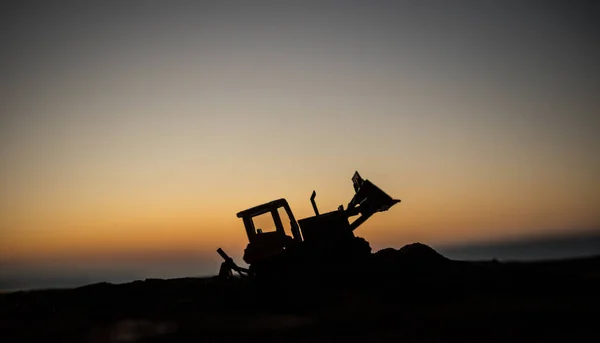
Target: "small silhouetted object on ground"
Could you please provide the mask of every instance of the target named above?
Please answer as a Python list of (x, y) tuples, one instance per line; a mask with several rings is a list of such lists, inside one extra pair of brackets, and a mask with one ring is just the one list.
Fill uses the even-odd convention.
[[(372, 256), (370, 244), (362, 238), (355, 236), (354, 231), (374, 214), (386, 211), (401, 201), (391, 197), (370, 181), (362, 178), (356, 171), (352, 178), (355, 194), (346, 207), (340, 205), (336, 210), (320, 214), (315, 201), (316, 191), (312, 193), (310, 199), (315, 215), (297, 221), (286, 199), (282, 198), (241, 211), (236, 215), (243, 221), (249, 242), (244, 251), (243, 259), (250, 267), (247, 274), (261, 279), (287, 279), (291, 277), (322, 276), (341, 271), (348, 271), (368, 260)], [(219, 247), (218, 252), (225, 260), (221, 267), (220, 275), (227, 277), (235, 270), (244, 275), (230, 258)], [(275, 231), (263, 232), (253, 219), (264, 214), (270, 214), (275, 227)], [(350, 218), (359, 216), (351, 222)]]
[(250, 271), (248, 269), (240, 267), (234, 262), (232, 258), (227, 255), (220, 247), (217, 251), (221, 257), (225, 260), (221, 265), (220, 271), (219, 273), (219, 277), (227, 279), (233, 277), (233, 271), (237, 272), (241, 277), (246, 277)]

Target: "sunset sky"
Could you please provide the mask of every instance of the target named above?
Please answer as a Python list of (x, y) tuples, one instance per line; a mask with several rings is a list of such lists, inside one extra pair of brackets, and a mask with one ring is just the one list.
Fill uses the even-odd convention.
[(333, 5), (325, 1), (271, 2), (145, 2), (138, 4), (61, 6), (56, 2), (5, 8), (1, 25), (0, 90), (0, 264), (13, 271), (36, 267), (57, 270), (147, 266), (139, 277), (218, 272), (219, 256), (213, 251), (220, 246), (239, 261), (247, 238), (236, 212), (280, 197), (287, 198), (298, 219), (312, 215), (309, 197), (314, 188), (322, 212), (347, 203), (353, 195), (351, 177), (356, 170), (402, 203), (371, 219), (355, 232), (370, 241), (374, 250), (420, 241), (432, 245), (509, 239), (600, 228), (600, 57), (598, 21), (599, 6), (592, 2), (563, 2), (459, 1), (346, 1)]

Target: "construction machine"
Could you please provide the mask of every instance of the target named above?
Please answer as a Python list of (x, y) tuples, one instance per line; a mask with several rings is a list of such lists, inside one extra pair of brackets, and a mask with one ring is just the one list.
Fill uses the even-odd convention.
[[(312, 192), (310, 199), (315, 215), (297, 221), (286, 199), (282, 198), (241, 211), (236, 215), (243, 221), (249, 242), (244, 250), (243, 259), (250, 268), (241, 268), (220, 248), (216, 251), (226, 260), (222, 263), (219, 275), (226, 278), (231, 277), (235, 271), (242, 277), (284, 277), (312, 274), (321, 272), (328, 273), (333, 269), (340, 270), (341, 266), (354, 266), (372, 256), (370, 244), (362, 238), (355, 236), (354, 231), (375, 213), (386, 211), (401, 201), (391, 197), (370, 181), (362, 178), (356, 170), (352, 178), (355, 194), (345, 208), (342, 204), (336, 210), (320, 214), (315, 201), (316, 191)], [(265, 231), (258, 225), (268, 218), (273, 230)]]

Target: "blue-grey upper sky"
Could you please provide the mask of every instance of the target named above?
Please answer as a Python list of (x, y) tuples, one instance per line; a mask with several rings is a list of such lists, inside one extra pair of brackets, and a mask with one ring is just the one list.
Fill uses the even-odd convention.
[[(452, 115), (465, 127), (519, 124), (515, 129), (542, 135), (561, 135), (579, 148), (589, 149), (597, 132), (598, 86), (598, 6), (595, 2), (441, 1), (245, 2), (216, 1), (180, 2), (130, 1), (62, 6), (57, 2), (19, 5), (5, 10), (3, 24), (2, 92), (4, 141), (20, 133), (19, 128), (35, 122), (44, 127), (59, 126), (70, 120), (68, 108), (52, 109), (56, 102), (70, 101), (72, 107), (105, 108), (107, 113), (99, 115), (76, 113), (88, 125), (124, 125), (121, 112), (138, 110), (128, 107), (144, 102), (146, 106), (218, 106), (223, 98), (253, 106), (267, 98), (275, 104), (311, 106), (305, 103), (337, 102), (351, 107), (358, 97), (371, 98), (374, 106), (380, 98), (383, 110), (376, 107), (361, 115), (380, 118), (384, 124), (391, 117), (410, 116), (412, 100), (407, 100), (401, 113), (389, 110), (389, 98), (429, 97), (460, 101), (467, 96), (475, 107), (479, 100), (485, 107), (504, 106), (503, 114), (481, 111)], [(211, 114), (205, 110), (200, 116), (209, 121)], [(517, 108), (524, 103), (529, 110), (525, 113)], [(342, 117), (345, 111), (330, 111)]]

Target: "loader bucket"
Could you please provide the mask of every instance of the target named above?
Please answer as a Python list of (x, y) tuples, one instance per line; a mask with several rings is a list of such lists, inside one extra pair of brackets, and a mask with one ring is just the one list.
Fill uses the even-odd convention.
[(356, 171), (352, 179), (354, 185), (355, 193), (356, 193), (348, 205), (348, 209), (351, 209), (358, 205), (363, 209), (367, 210), (372, 213), (387, 211), (389, 209), (394, 205), (402, 201), (398, 199), (394, 199), (374, 184), (368, 180), (363, 180)]

